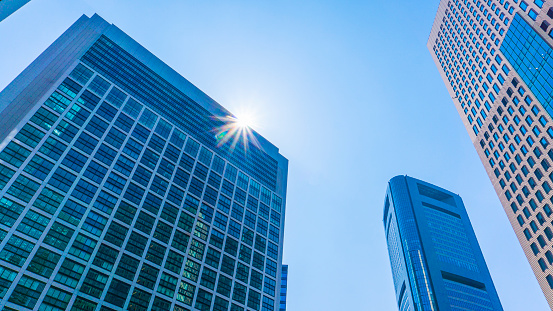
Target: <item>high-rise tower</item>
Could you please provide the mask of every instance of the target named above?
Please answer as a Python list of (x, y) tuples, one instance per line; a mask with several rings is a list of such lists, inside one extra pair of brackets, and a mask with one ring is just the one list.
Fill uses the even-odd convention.
[(553, 1), (533, 0), (463, 0), (441, 0), (428, 42), (428, 47), (464, 124), (488, 174), (549, 304), (553, 309), (553, 233), (551, 224), (553, 175), (553, 127), (553, 41), (552, 35)]
[(278, 310), (287, 177), (287, 161), (274, 146), (258, 134), (233, 122), (230, 113), (116, 27), (95, 15), (91, 18), (83, 16), (0, 93), (0, 274), (0, 307), (4, 310), (162, 310)]
[(446, 311), (477, 310), (503, 311), (500, 302), (461, 198), (457, 195), (428, 183), (406, 176), (396, 176), (389, 181), (384, 206), (384, 225), (398, 306), (399, 311), (431, 311), (435, 310)]

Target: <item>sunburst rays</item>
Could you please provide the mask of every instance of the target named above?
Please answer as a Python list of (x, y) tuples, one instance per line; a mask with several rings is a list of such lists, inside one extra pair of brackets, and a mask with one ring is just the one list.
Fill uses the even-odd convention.
[(254, 120), (251, 116), (244, 116), (243, 118), (239, 118), (232, 116), (217, 117), (217, 119), (225, 123), (214, 130), (217, 141), (217, 146), (220, 147), (230, 142), (230, 150), (234, 151), (241, 141), (245, 152), (247, 154), (250, 142), (256, 147), (261, 149), (261, 147), (251, 128)]

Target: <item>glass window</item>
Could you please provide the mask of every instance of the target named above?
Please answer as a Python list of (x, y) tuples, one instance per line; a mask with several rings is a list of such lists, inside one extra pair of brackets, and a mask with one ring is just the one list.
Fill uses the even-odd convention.
[(235, 260), (230, 257), (226, 255), (223, 255), (223, 258), (221, 266), (221, 271), (232, 277), (233, 276), (234, 276), (235, 267), (236, 263)]
[(141, 257), (145, 249), (147, 241), (147, 238), (144, 237), (134, 231), (133, 230), (125, 248), (128, 251)]
[(184, 151), (188, 154), (192, 156), (194, 158), (196, 157), (199, 150), (200, 144), (193, 140), (189, 138), (186, 143), (186, 145)]
[(215, 285), (217, 274), (216, 272), (212, 270), (205, 267), (204, 266), (202, 273), (200, 284), (203, 286), (212, 290), (215, 288)]
[(168, 138), (170, 133), (171, 133), (172, 126), (166, 121), (162, 119), (160, 119), (156, 127), (155, 132), (161, 136), (166, 139)]
[(65, 250), (74, 233), (74, 230), (60, 223), (55, 222), (51, 227), (43, 242), (48, 245), (52, 246), (62, 251)]
[(108, 82), (99, 76), (95, 76), (94, 78), (88, 87), (91, 90), (97, 94), (101, 97), (103, 97), (110, 86), (109, 82)]
[(212, 294), (200, 288), (197, 295), (196, 299), (195, 308), (201, 311), (210, 311), (211, 309), (212, 300), (213, 296)]
[(34, 246), (34, 244), (17, 236), (12, 235), (9, 239), (4, 247), (0, 253), (0, 258), (18, 267), (22, 267), (27, 258), (31, 252)]
[(93, 263), (96, 266), (104, 269), (108, 271), (112, 271), (114, 265), (119, 254), (119, 251), (113, 248), (108, 246), (105, 244), (101, 244), (95, 256)]
[(79, 173), (82, 169), (87, 161), (87, 157), (78, 152), (71, 148), (63, 160), (62, 163), (64, 165), (77, 173)]
[(143, 112), (141, 117), (140, 118), (139, 123), (145, 126), (150, 129), (152, 129), (156, 122), (158, 117), (151, 110), (147, 109), (146, 108)]
[(209, 247), (207, 251), (206, 256), (205, 263), (210, 266), (216, 269), (218, 269), (221, 256), (221, 253), (213, 248), (211, 247)]
[(118, 111), (116, 108), (106, 102), (103, 102), (101, 106), (98, 109), (96, 113), (103, 118), (110, 122), (111, 122), (117, 113)]
[(173, 239), (171, 243), (171, 246), (178, 250), (183, 251), (181, 252), (186, 252), (188, 244), (189, 238), (189, 236), (179, 230), (176, 230)]
[(34, 177), (41, 180), (45, 180), (47, 176), (50, 172), (54, 166), (54, 164), (37, 154), (31, 160), (26, 166), (24, 170), (25, 172)]
[(152, 241), (150, 244), (148, 251), (146, 255), (146, 259), (156, 264), (161, 265), (162, 262), (165, 255), (166, 249), (166, 247), (164, 247), (160, 244)]
[(132, 282), (138, 269), (139, 263), (140, 261), (126, 254), (123, 254), (117, 268), (115, 273), (120, 276)]
[(61, 257), (60, 255), (45, 248), (40, 247), (35, 254), (28, 267), (27, 266), (27, 271), (33, 272), (46, 278), (50, 278), (57, 264)]
[(144, 106), (132, 98), (130, 98), (125, 105), (122, 111), (130, 115), (131, 117), (136, 119), (140, 113), (143, 107)]
[(53, 113), (42, 107), (31, 117), (30, 121), (47, 131), (51, 129), (59, 117)]
[(125, 141), (126, 136), (124, 133), (113, 127), (112, 127), (106, 136), (105, 141), (109, 144), (118, 149), (122, 146), (124, 141)]
[[(154, 238), (155, 238), (164, 243), (169, 243), (169, 242), (171, 235), (172, 230), (172, 226), (168, 225), (161, 221), (158, 221), (155, 232), (154, 233)], [(175, 239), (177, 238), (176, 236)]]
[(64, 117), (80, 127), (84, 124), (90, 115), (89, 111), (76, 104), (75, 103)]
[(41, 140), (45, 135), (44, 132), (29, 124), (26, 124), (19, 132), (15, 137), (15, 139), (16, 139), (23, 143), (32, 148), (35, 148)]
[(52, 286), (48, 289), (47, 293), (42, 302), (42, 304), (39, 309), (39, 311), (43, 311), (55, 309), (66, 309), (71, 298), (72, 294), (68, 292), (64, 291)]
[(50, 219), (42, 215), (31, 210), (28, 210), (25, 216), (21, 221), (16, 230), (30, 237), (34, 238), (38, 240), (42, 234), (46, 227), (50, 221)]
[(44, 105), (47, 107), (60, 114), (64, 112), (66, 108), (70, 105), (71, 102), (72, 101), (61, 95), (58, 91), (55, 91), (46, 101)]
[(110, 303), (119, 307), (123, 307), (127, 298), (130, 289), (130, 285), (124, 282), (117, 279), (112, 279), (110, 286), (104, 300)]
[(200, 265), (197, 263), (189, 259), (187, 259), (183, 273), (183, 276), (188, 279), (194, 282), (196, 282), (198, 279), (200, 269)]
[(171, 250), (170, 250), (168, 254), (167, 259), (165, 263), (165, 268), (177, 274), (179, 274), (183, 264), (184, 256), (181, 255)]
[(12, 165), (17, 168), (21, 166), (22, 164), (30, 154), (30, 151), (23, 147), (17, 144), (12, 141), (8, 143), (8, 144), (0, 154), (0, 159)]
[(129, 225), (132, 223), (133, 219), (136, 214), (136, 207), (135, 207), (128, 203), (124, 201), (123, 200), (120, 204), (115, 216), (116, 218), (117, 219)]
[(22, 276), (17, 285), (13, 291), (8, 301), (16, 304), (30, 309), (34, 308), (41, 294), (45, 287), (45, 283), (39, 281), (34, 279), (27, 276)]
[(17, 178), (8, 189), (7, 193), (25, 202), (29, 202), (39, 188), (40, 184), (20, 174)]
[(217, 286), (217, 293), (230, 298), (231, 289), (232, 285), (232, 279), (224, 276), (220, 274)]
[(106, 102), (107, 101), (117, 107), (121, 107), (127, 96), (127, 95), (115, 87), (113, 87), (106, 98)]
[(191, 306), (194, 298), (195, 288), (195, 286), (191, 285), (186, 282), (181, 282), (180, 286), (179, 287), (177, 296), (177, 300), (186, 304), (187, 305)]
[(128, 229), (121, 225), (120, 225), (116, 222), (111, 222), (111, 224), (104, 238), (106, 242), (107, 241), (117, 246), (121, 247), (126, 236), (128, 231)]
[(145, 287), (153, 290), (155, 286), (156, 283), (159, 270), (145, 263), (143, 263), (139, 276), (137, 280), (137, 283)]
[(73, 255), (77, 257), (86, 261), (90, 259), (92, 253), (97, 243), (96, 241), (82, 234), (78, 234), (69, 251), (69, 254)]
[(133, 288), (131, 299), (128, 306), (128, 310), (131, 311), (147, 310), (149, 305), (150, 300), (152, 295), (149, 293), (144, 291), (137, 288)]

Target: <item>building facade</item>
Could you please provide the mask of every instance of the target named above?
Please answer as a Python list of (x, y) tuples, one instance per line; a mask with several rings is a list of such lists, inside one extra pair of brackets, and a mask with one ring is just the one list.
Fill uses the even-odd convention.
[(24, 5), (28, 3), (31, 0), (0, 0), (0, 22), (16, 11)]
[(225, 136), (233, 133), (230, 113), (116, 27), (96, 15), (90, 18), (84, 15), (0, 93), (0, 245), (0, 309), (9, 310), (278, 310), (288, 163), (275, 146), (255, 132), (249, 132), (251, 140)]
[(428, 42), (428, 47), (472, 141), (496, 191), (512, 226), (550, 306), (553, 308), (553, 232), (551, 228), (553, 172), (553, 152), (551, 143), (553, 138), (553, 103), (552, 35), (553, 14), (553, 1), (533, 0), (469, 0), (463, 1), (441, 0)]
[(286, 311), (286, 305), (287, 289), (288, 269), (288, 265), (283, 265), (282, 268), (281, 279), (280, 300), (280, 311)]
[(503, 310), (469, 219), (460, 196), (428, 183), (406, 176), (396, 176), (389, 181), (384, 206), (384, 225), (398, 307), (399, 311), (430, 311), (434, 310), (447, 311), (473, 310), (478, 311), (490, 310), (497, 311)]

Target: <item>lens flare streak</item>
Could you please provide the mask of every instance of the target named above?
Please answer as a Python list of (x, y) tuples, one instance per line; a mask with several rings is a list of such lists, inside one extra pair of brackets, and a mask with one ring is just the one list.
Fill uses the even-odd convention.
[(219, 127), (215, 129), (215, 137), (217, 141), (217, 147), (220, 147), (226, 143), (230, 142), (230, 150), (234, 152), (241, 139), (244, 147), (244, 152), (247, 152), (249, 147), (249, 143), (252, 143), (256, 148), (262, 149), (259, 143), (252, 130), (248, 124), (247, 120), (242, 120), (233, 116), (226, 116), (224, 117), (217, 117), (217, 119), (225, 123), (224, 125)]

